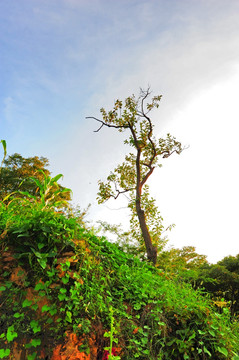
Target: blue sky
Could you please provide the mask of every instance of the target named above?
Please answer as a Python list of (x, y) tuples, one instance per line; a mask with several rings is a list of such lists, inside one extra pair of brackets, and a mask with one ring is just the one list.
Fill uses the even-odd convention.
[(89, 218), (128, 222), (124, 211), (108, 210), (119, 206), (115, 204), (98, 206), (95, 200), (97, 191), (97, 181), (107, 175), (109, 171), (121, 161), (126, 150), (118, 134), (103, 129), (100, 133), (92, 133), (97, 124), (84, 118), (88, 116), (99, 116), (99, 109), (103, 106), (109, 109), (117, 98), (123, 99), (133, 93), (137, 94), (139, 87), (146, 87), (150, 84), (154, 94), (163, 94), (161, 107), (153, 116), (159, 137), (169, 131), (190, 148), (179, 157), (170, 158), (151, 182), (152, 191), (157, 200), (166, 224), (176, 223), (176, 228), (169, 235), (173, 246), (195, 245), (198, 251), (208, 255), (210, 261), (216, 261), (227, 255), (239, 253), (238, 208), (238, 160), (237, 135), (238, 125), (239, 55), (239, 2), (235, 0), (146, 0), (117, 1), (109, 0), (22, 0), (0, 1), (0, 139), (6, 139), (9, 154), (17, 152), (25, 156), (45, 156), (50, 160), (52, 174), (64, 173), (64, 185), (73, 188), (74, 202), (83, 207), (92, 202)]

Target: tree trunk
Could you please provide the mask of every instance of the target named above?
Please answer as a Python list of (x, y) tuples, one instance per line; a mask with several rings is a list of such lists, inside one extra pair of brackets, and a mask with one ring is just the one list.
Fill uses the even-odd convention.
[(140, 201), (138, 200), (136, 200), (136, 207), (137, 215), (139, 220), (140, 226), (144, 240), (145, 243), (148, 260), (152, 262), (155, 266), (157, 259), (157, 248), (153, 246), (151, 239), (150, 232), (149, 234), (148, 228), (146, 223), (144, 210), (141, 209)]
[[(144, 210), (141, 207), (141, 196), (142, 192), (141, 173), (140, 161), (141, 153), (141, 149), (137, 142), (136, 143), (137, 150), (136, 165), (136, 173), (137, 177), (136, 188), (136, 210), (139, 221), (140, 227), (142, 234), (145, 243), (148, 260), (152, 262), (155, 266), (156, 263), (157, 257), (157, 248), (153, 246), (150, 234), (146, 223), (145, 214)], [(132, 132), (134, 137), (135, 136), (134, 132)]]

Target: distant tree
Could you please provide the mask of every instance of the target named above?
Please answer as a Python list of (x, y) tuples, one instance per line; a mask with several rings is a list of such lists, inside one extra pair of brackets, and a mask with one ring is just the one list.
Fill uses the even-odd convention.
[(203, 287), (206, 291), (210, 293), (217, 304), (220, 305), (222, 297), (228, 302), (230, 306), (231, 315), (239, 314), (239, 253), (236, 257), (229, 256), (220, 261), (216, 264), (204, 264), (201, 268), (199, 272), (198, 284)]
[(218, 264), (225, 267), (231, 272), (233, 272), (239, 275), (239, 253), (238, 255), (234, 257), (235, 256), (228, 256), (224, 258), (220, 261), (219, 260)]
[[(24, 197), (26, 192), (31, 195), (40, 198), (40, 188), (38, 183), (34, 179), (38, 181), (43, 184), (46, 179), (50, 175), (50, 171), (46, 168), (49, 166), (49, 162), (47, 158), (37, 156), (25, 158), (19, 154), (15, 153), (4, 160), (0, 175), (0, 200), (2, 200), (11, 194), (15, 193), (15, 196), (20, 197)], [(67, 201), (71, 199), (70, 191), (59, 191), (58, 200), (65, 200)], [(52, 193), (59, 189), (63, 190), (65, 188), (60, 185), (55, 183), (51, 188)]]
[(178, 272), (186, 270), (196, 270), (202, 266), (202, 265), (207, 264), (206, 255), (201, 255), (197, 253), (194, 246), (185, 246), (181, 249), (173, 248), (161, 252), (158, 258), (158, 262), (161, 267), (166, 270), (173, 272)]
[[(114, 104), (113, 110), (107, 112), (104, 108), (101, 109), (102, 119), (91, 117), (87, 117), (95, 120), (100, 123), (100, 127), (96, 131), (100, 131), (104, 126), (117, 129), (120, 132), (129, 131), (129, 137), (123, 142), (134, 149), (134, 153), (130, 153), (125, 156), (125, 161), (114, 169), (107, 178), (106, 182), (99, 181), (98, 203), (102, 203), (111, 198), (117, 199), (119, 195), (129, 193), (129, 207), (132, 213), (131, 224), (131, 228), (135, 233), (136, 239), (142, 237), (145, 246), (148, 259), (154, 264), (156, 264), (157, 258), (157, 247), (162, 229), (162, 219), (155, 203), (155, 200), (149, 196), (149, 189), (146, 183), (156, 167), (159, 166), (158, 161), (159, 157), (167, 158), (174, 153), (180, 154), (183, 149), (181, 143), (169, 134), (165, 139), (162, 138), (156, 139), (153, 134), (154, 126), (149, 114), (154, 108), (158, 108), (162, 96), (153, 96), (150, 102), (146, 103), (150, 95), (150, 90), (143, 91), (142, 88), (138, 99), (133, 95), (125, 99), (124, 106), (122, 101), (116, 100)], [(137, 229), (136, 219), (140, 229), (140, 233)], [(147, 225), (151, 222), (151, 228)]]

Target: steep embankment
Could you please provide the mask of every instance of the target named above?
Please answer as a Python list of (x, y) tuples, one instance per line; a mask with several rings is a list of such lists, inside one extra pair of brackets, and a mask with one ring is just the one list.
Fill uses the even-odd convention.
[(27, 209), (1, 205), (0, 214), (1, 261), (0, 266), (0, 358), (13, 359), (50, 359), (54, 360), (93, 359), (108, 359), (106, 348), (113, 346), (115, 355), (122, 359), (170, 359), (196, 359), (238, 359), (237, 324), (232, 325), (226, 310), (221, 314), (216, 313), (208, 299), (194, 290), (188, 285), (170, 278), (159, 269), (151, 266), (123, 252), (117, 245), (109, 243), (106, 239), (96, 237), (93, 233), (81, 227), (74, 217), (68, 218), (51, 210)]

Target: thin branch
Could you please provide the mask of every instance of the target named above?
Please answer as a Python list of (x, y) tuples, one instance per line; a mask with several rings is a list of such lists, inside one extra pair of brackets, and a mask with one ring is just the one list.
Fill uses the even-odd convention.
[(102, 122), (102, 125), (96, 130), (93, 131), (95, 132), (99, 132), (104, 125)]
[(150, 169), (151, 168), (150, 164), (144, 163), (141, 164), (149, 168)]
[(135, 188), (128, 188), (130, 189), (126, 189), (121, 191), (117, 189), (116, 188), (117, 195), (110, 194), (112, 195), (109, 195), (115, 199), (117, 199), (120, 194), (123, 194), (128, 192), (131, 191), (135, 190)]
[(149, 170), (142, 180), (141, 182), (141, 186), (143, 186), (150, 176), (154, 170), (155, 167), (152, 167), (153, 162), (154, 160), (157, 156), (155, 145), (151, 137), (153, 131), (151, 119), (148, 117), (144, 111), (144, 102), (150, 93), (149, 88), (148, 88), (146, 92), (145, 92), (141, 102), (141, 107), (142, 117), (143, 117), (148, 121), (149, 127), (149, 131), (147, 135), (148, 139), (148, 140), (150, 143), (151, 144), (153, 153), (150, 159), (149, 164), (143, 164), (149, 168)]
[(140, 151), (141, 150), (139, 145), (138, 142), (137, 135), (136, 137), (135, 131), (129, 121), (128, 124), (127, 128), (129, 128), (134, 139), (135, 144), (137, 151)]
[(163, 157), (163, 158), (167, 158), (173, 154), (175, 151), (178, 155), (179, 154), (183, 151), (189, 148), (189, 146), (187, 146), (183, 147), (179, 152), (177, 149), (175, 149), (172, 151), (171, 152), (167, 150), (163, 151), (157, 155), (161, 155), (164, 154)]
[(103, 126), (106, 126), (112, 128), (128, 128), (128, 125), (114, 125), (105, 123), (104, 121), (94, 117), (86, 117), (86, 119), (93, 119), (101, 123), (101, 126), (96, 130), (93, 131), (95, 132), (99, 132)]
[(141, 89), (140, 88), (142, 95), (143, 93), (143, 97), (141, 94), (142, 99), (141, 102), (141, 111), (143, 115), (145, 115), (144, 108), (144, 102), (146, 98), (150, 95), (150, 87), (147, 87), (149, 88), (145, 91), (144, 91)]
[(144, 177), (142, 181), (141, 182), (141, 187), (145, 184), (149, 177), (153, 172), (155, 168), (156, 167), (151, 167), (151, 168), (148, 172)]

